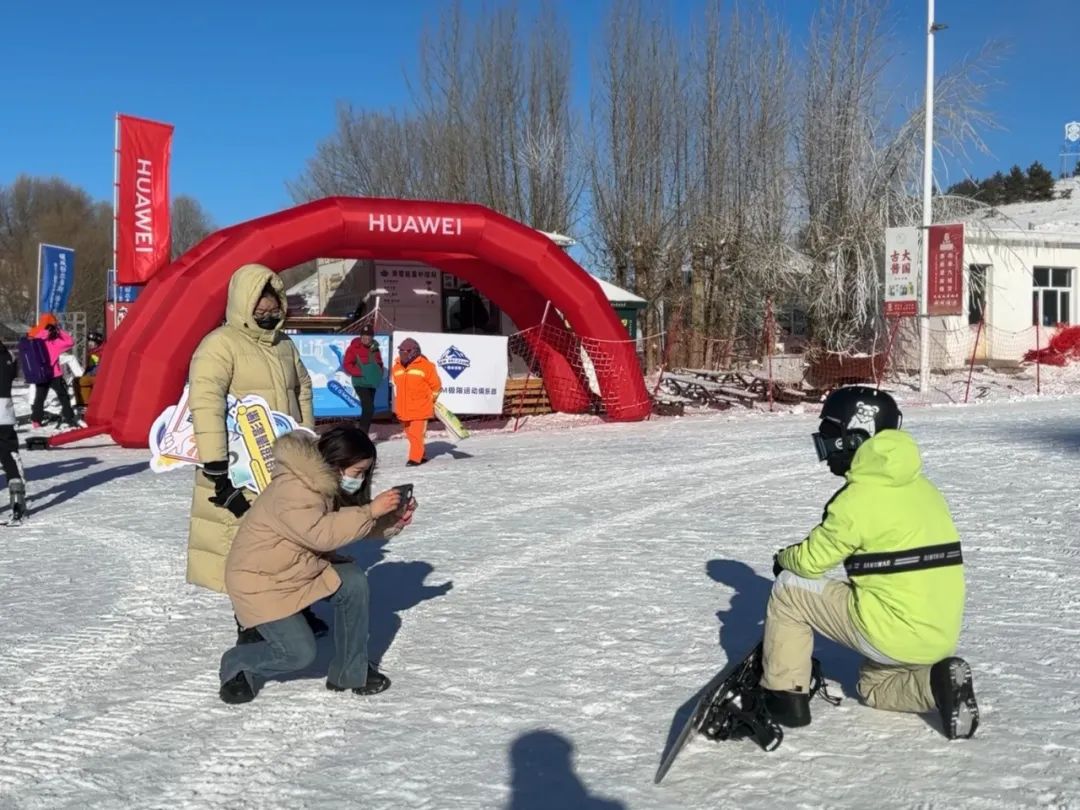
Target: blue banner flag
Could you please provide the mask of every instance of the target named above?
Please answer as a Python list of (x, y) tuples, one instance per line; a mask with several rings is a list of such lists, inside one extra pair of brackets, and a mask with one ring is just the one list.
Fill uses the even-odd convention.
[(39, 260), (39, 311), (43, 313), (50, 312), (56, 314), (65, 312), (74, 281), (75, 251), (70, 248), (41, 244)]

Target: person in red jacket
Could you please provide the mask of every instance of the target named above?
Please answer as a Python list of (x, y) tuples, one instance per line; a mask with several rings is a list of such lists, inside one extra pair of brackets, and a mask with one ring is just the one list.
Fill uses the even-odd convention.
[(365, 433), (369, 433), (375, 405), (375, 394), (385, 375), (385, 369), (378, 344), (374, 340), (374, 331), (371, 324), (365, 324), (361, 329), (358, 337), (353, 340), (347, 348), (343, 362), (343, 370), (352, 377), (352, 383), (362, 408), (357, 424)]

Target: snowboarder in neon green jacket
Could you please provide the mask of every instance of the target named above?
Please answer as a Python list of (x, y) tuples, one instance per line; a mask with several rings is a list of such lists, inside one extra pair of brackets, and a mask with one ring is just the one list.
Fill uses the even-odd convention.
[[(961, 545), (944, 496), (922, 475), (919, 449), (910, 435), (900, 430), (902, 416), (894, 400), (883, 391), (857, 386), (835, 390), (824, 402), (821, 427), (813, 436), (820, 460), (828, 462), (831, 472), (846, 477), (846, 485), (829, 500), (822, 522), (802, 542), (779, 551), (774, 560), (775, 583), (767, 610), (761, 684), (770, 713), (782, 725), (799, 726), (810, 723), (811, 656), (814, 630), (864, 655), (858, 687), (862, 699), (875, 708), (912, 712), (939, 711), (946, 737), (971, 737), (979, 722), (969, 665), (955, 656), (962, 621), (965, 591)], [(842, 563), (847, 571), (848, 581), (821, 578)]]

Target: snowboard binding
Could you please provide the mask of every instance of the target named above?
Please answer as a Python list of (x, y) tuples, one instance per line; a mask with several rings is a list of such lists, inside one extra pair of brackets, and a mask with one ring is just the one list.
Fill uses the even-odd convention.
[[(767, 752), (775, 751), (783, 741), (784, 734), (782, 726), (774, 719), (766, 705), (760, 682), (763, 673), (759, 646), (732, 675), (727, 684), (714, 696), (705, 712), (698, 731), (712, 741), (751, 739)], [(819, 661), (815, 658), (812, 662), (809, 698), (819, 695), (832, 706), (839, 705), (840, 699), (829, 694)]]
[(783, 739), (783, 728), (773, 720), (766, 707), (758, 684), (762, 676), (761, 649), (759, 644), (733, 673), (724, 685), (713, 697), (705, 711), (698, 729), (701, 734), (714, 742), (752, 738), (764, 751), (772, 751), (779, 747)]

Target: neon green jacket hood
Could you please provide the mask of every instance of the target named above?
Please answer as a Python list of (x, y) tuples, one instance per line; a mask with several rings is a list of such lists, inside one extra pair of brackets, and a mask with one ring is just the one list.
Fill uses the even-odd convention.
[[(908, 433), (889, 429), (878, 434), (857, 449), (845, 486), (835, 495), (826, 508), (823, 520), (803, 542), (783, 550), (778, 557), (781, 567), (803, 577), (818, 578), (853, 555), (901, 552), (958, 541), (958, 536), (944, 497), (921, 473), (921, 460), (917, 445)], [(855, 623), (869, 644), (898, 663), (931, 664), (955, 652), (963, 615), (965, 592), (963, 565), (958, 564), (912, 571), (852, 575), (850, 609)]]

